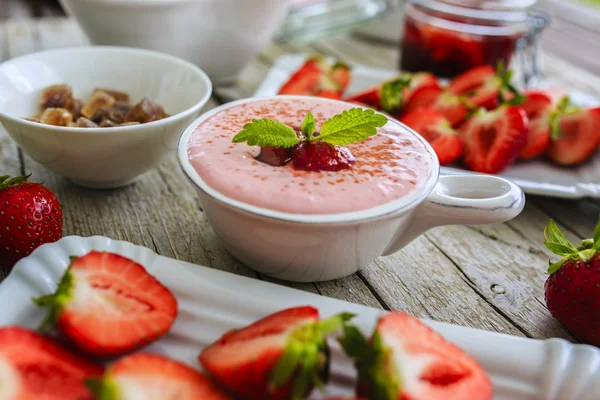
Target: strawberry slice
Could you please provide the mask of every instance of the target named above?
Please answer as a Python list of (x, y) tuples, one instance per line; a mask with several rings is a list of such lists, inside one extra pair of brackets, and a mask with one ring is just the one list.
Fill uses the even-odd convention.
[(441, 165), (446, 165), (452, 163), (461, 156), (463, 148), (462, 140), (460, 138), (457, 131), (453, 129), (449, 121), (445, 118), (443, 114), (434, 110), (425, 108), (412, 111), (405, 115), (400, 121), (413, 129), (420, 134), (430, 143), (437, 155)]
[(56, 325), (62, 333), (81, 349), (96, 356), (112, 356), (119, 355), (147, 344), (167, 333), (177, 316), (177, 302), (173, 295), (138, 263), (116, 254), (104, 252), (92, 251), (86, 255), (75, 258), (64, 274), (55, 293), (34, 299), (35, 304), (51, 308), (41, 329)]
[(300, 400), (305, 398), (316, 384), (319, 388), (328, 380), (329, 362), (329, 352), (325, 337), (341, 327), (353, 315), (341, 314), (319, 322), (319, 311), (312, 307), (306, 306), (287, 309), (268, 316), (242, 329), (230, 331), (200, 353), (199, 360), (205, 369), (220, 383), (245, 400)]
[(537, 92), (530, 92), (525, 94), (526, 100), (521, 106), (527, 115), (529, 122), (529, 126), (526, 143), (518, 156), (522, 159), (530, 159), (544, 154), (550, 143), (550, 133), (552, 113), (554, 108), (552, 99), (544, 93), (535, 91)]
[(448, 91), (443, 89), (436, 85), (422, 86), (414, 92), (407, 103), (404, 109), (405, 114), (423, 108), (429, 108), (440, 112), (445, 118), (449, 120), (452, 126), (455, 126), (462, 122), (468, 113), (468, 108), (465, 104), (465, 101), (458, 96), (454, 95)]
[(381, 110), (391, 114), (398, 115), (404, 105), (411, 97), (415, 91), (424, 86), (434, 86), (439, 87), (439, 84), (434, 75), (424, 72), (414, 74), (404, 73), (394, 79), (373, 87), (346, 99), (345, 101), (365, 104), (378, 110)]
[(485, 173), (497, 173), (503, 170), (512, 163), (525, 145), (528, 122), (525, 113), (521, 107), (505, 105), (493, 111), (479, 110), (461, 126), (460, 132), (464, 145), (464, 162), (473, 171)]
[[(551, 160), (560, 165), (577, 165), (587, 160), (590, 156), (594, 154), (600, 145), (600, 107), (592, 108), (584, 110), (568, 105), (559, 106), (558, 127), (554, 130), (557, 134), (551, 141), (547, 154)], [(567, 97), (563, 103), (568, 103)]]
[(102, 378), (88, 379), (86, 382), (93, 392), (97, 400), (136, 400), (141, 399), (150, 400), (154, 399), (159, 400), (169, 399), (186, 400), (233, 400), (223, 392), (201, 373), (186, 365), (163, 356), (154, 354), (141, 353), (126, 357), (111, 365)]
[(337, 99), (341, 99), (351, 79), (350, 68), (345, 64), (338, 62), (332, 65), (320, 56), (308, 58), (301, 68), (296, 71), (280, 89), (278, 94), (316, 96)]
[(358, 373), (357, 395), (370, 399), (403, 400), (492, 400), (492, 388), (489, 378), (481, 366), (474, 359), (457, 347), (449, 343), (440, 335), (413, 317), (399, 312), (386, 314), (379, 321), (369, 342), (358, 329), (350, 325), (344, 326), (344, 336), (339, 340), (346, 354), (354, 360)]
[(94, 364), (73, 354), (50, 339), (24, 328), (10, 326), (0, 328), (0, 399), (7, 400), (85, 400), (92, 399), (91, 393), (83, 383), (84, 379), (95, 376), (101, 376), (104, 368)]
[(448, 89), (453, 95), (465, 97), (474, 107), (483, 107), (487, 109), (494, 109), (508, 100), (511, 105), (517, 105), (523, 102), (523, 97), (511, 83), (512, 71), (505, 71), (503, 66), (500, 63), (495, 71), (490, 65), (481, 66), (471, 69), (453, 79), (448, 87)]

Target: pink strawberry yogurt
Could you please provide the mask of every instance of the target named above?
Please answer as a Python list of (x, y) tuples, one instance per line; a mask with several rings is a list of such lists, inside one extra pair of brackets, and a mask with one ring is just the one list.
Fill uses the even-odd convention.
[(231, 140), (243, 127), (254, 119), (269, 118), (299, 129), (306, 114), (311, 111), (317, 123), (317, 133), (324, 120), (356, 105), (346, 103), (325, 101), (317, 98), (300, 100), (280, 98), (260, 100), (233, 106), (213, 115), (201, 123), (192, 134), (188, 146), (188, 154), (191, 164), (208, 186), (228, 197), (255, 206), (282, 212), (302, 214), (327, 214), (358, 211), (375, 207), (407, 195), (424, 184), (431, 172), (432, 160), (423, 143), (396, 121), (390, 119), (384, 127), (378, 129), (378, 134), (362, 142), (346, 146), (354, 155), (356, 162), (352, 168), (335, 172), (316, 172), (296, 170), (291, 164), (281, 167), (271, 166), (255, 160), (261, 148), (255, 146), (249, 146), (245, 143), (234, 144)]

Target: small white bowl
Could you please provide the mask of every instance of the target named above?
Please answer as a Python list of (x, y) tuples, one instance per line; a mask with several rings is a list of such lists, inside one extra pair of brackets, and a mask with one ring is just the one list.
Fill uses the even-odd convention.
[(190, 61), (199, 66), (216, 82), (222, 83), (232, 81), (241, 70), (271, 39), (286, 18), (290, 0), (59, 0), (70, 15), (74, 16), (94, 45), (114, 45), (144, 48), (168, 53)]
[[(161, 53), (144, 50), (114, 47), (79, 47), (40, 52), (13, 59), (0, 65), (0, 120), (12, 138), (31, 158), (57, 173), (83, 186), (95, 188), (114, 188), (129, 184), (157, 165), (165, 155), (170, 154), (176, 149), (179, 135), (197, 116), (210, 97), (212, 90), (211, 81), (203, 71), (189, 62)], [(149, 123), (131, 126), (108, 128), (80, 128), (51, 126), (24, 120), (38, 112), (41, 92), (48, 86), (61, 83), (69, 84), (73, 88), (74, 96), (85, 102), (91, 95), (94, 88), (99, 87), (124, 91), (129, 94), (132, 103), (136, 103), (144, 97), (148, 97), (162, 105), (170, 117)]]
[[(188, 150), (190, 138), (197, 126), (210, 117), (233, 106), (268, 98), (253, 98), (227, 103), (202, 115), (187, 128), (180, 139), (178, 153), (182, 169), (198, 190), (203, 209), (213, 229), (234, 256), (255, 270), (275, 278), (301, 282), (323, 281), (344, 277), (360, 270), (380, 256), (393, 254), (430, 228), (453, 224), (482, 224), (503, 222), (518, 216), (526, 202), (522, 190), (510, 181), (491, 175), (453, 175), (439, 177), (439, 163), (434, 151), (425, 139), (399, 122), (390, 119), (389, 123), (401, 125), (424, 143), (433, 161), (430, 175), (423, 185), (407, 195), (383, 205), (361, 211), (332, 214), (297, 214), (281, 212), (258, 207), (230, 198), (213, 189), (202, 179), (189, 161)], [(313, 99), (301, 96), (278, 96), (274, 98), (306, 100)], [(339, 102), (335, 100), (318, 99), (323, 102)]]

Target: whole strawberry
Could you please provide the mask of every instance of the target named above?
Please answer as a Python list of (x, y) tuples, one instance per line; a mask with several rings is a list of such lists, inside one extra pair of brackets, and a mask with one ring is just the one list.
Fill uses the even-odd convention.
[(600, 220), (595, 229), (592, 239), (586, 239), (576, 248), (570, 243), (560, 231), (552, 219), (544, 231), (545, 245), (554, 253), (563, 257), (560, 261), (551, 263), (548, 271), (550, 275), (545, 284), (545, 296), (548, 309), (557, 320), (582, 341), (593, 345), (600, 346)]
[(56, 241), (62, 237), (63, 220), (61, 207), (55, 195), (47, 188), (38, 183), (28, 182), (29, 175), (11, 178), (9, 175), (0, 176), (0, 269), (11, 269), (18, 260), (28, 255), (36, 248), (42, 244)]

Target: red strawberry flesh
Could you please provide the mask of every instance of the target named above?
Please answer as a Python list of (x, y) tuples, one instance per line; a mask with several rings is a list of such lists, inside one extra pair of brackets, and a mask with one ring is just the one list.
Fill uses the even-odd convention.
[(199, 360), (203, 367), (219, 382), (241, 398), (248, 400), (272, 400), (303, 399), (312, 389), (313, 385), (326, 382), (329, 368), (328, 349), (324, 337), (329, 333), (321, 322), (335, 329), (340, 326), (343, 320), (337, 316), (325, 321), (319, 321), (319, 313), (315, 308), (306, 306), (287, 309), (270, 315), (244, 328), (227, 332), (218, 340), (200, 353)]
[(526, 143), (518, 157), (522, 159), (530, 159), (544, 154), (550, 143), (550, 133), (551, 129), (550, 122), (553, 106), (553, 102), (551, 98), (545, 94), (540, 92), (532, 92), (526, 94), (525, 102), (521, 106), (527, 115), (529, 122), (527, 138)]
[(129, 259), (113, 253), (92, 251), (86, 255), (76, 258), (65, 273), (57, 291), (54, 295), (45, 296), (37, 300), (38, 304), (51, 306), (48, 322), (55, 323), (62, 333), (81, 349), (96, 356), (115, 356), (136, 349), (157, 339), (166, 333), (172, 325), (177, 315), (177, 302), (174, 296), (139, 264)]
[(484, 107), (488, 109), (494, 109), (498, 104), (498, 97), (502, 88), (502, 80), (496, 75), (496, 71), (490, 66), (481, 66), (469, 70), (453, 79), (448, 88), (451, 93), (457, 96), (465, 96), (471, 104), (477, 107)]
[(547, 154), (551, 160), (560, 165), (576, 165), (585, 161), (594, 154), (600, 145), (600, 107), (565, 114), (560, 117), (561, 136), (556, 139), (551, 141)]
[(92, 393), (83, 385), (83, 380), (87, 378), (102, 375), (104, 367), (92, 363), (68, 351), (50, 339), (22, 327), (0, 327), (0, 399), (29, 400), (92, 400)]
[(334, 146), (324, 142), (318, 141), (311, 142), (302, 142), (294, 147), (292, 155), (293, 167), (300, 170), (313, 171), (337, 171), (350, 168), (355, 164), (355, 160), (352, 154), (347, 148), (339, 146)]
[(483, 369), (471, 356), (447, 341), (440, 335), (416, 319), (403, 313), (394, 312), (386, 315), (379, 320), (371, 340), (367, 341), (357, 329), (346, 329), (345, 335), (341, 340), (342, 345), (347, 353), (354, 359), (358, 370), (358, 395), (371, 399), (426, 400), (492, 400), (492, 388), (489, 378)]
[(144, 353), (140, 353), (123, 358), (110, 366), (107, 370), (103, 380), (99, 380), (93, 385), (98, 399), (110, 399), (117, 398), (121, 400), (152, 399), (161, 400), (166, 399), (189, 400), (231, 400), (232, 398), (226, 394), (201, 373), (186, 365), (160, 355)]
[(487, 111), (481, 109), (461, 126), (460, 132), (464, 145), (464, 162), (473, 171), (484, 173), (496, 173), (500, 172), (513, 163), (515, 159), (525, 144), (528, 123), (526, 115), (521, 108), (513, 106), (503, 106), (495, 111)]
[(430, 109), (418, 109), (405, 115), (400, 121), (413, 129), (420, 134), (430, 143), (437, 155), (441, 165), (446, 165), (451, 163), (458, 159), (462, 153), (463, 145), (457, 131), (452, 128), (449, 121), (440, 112)]

